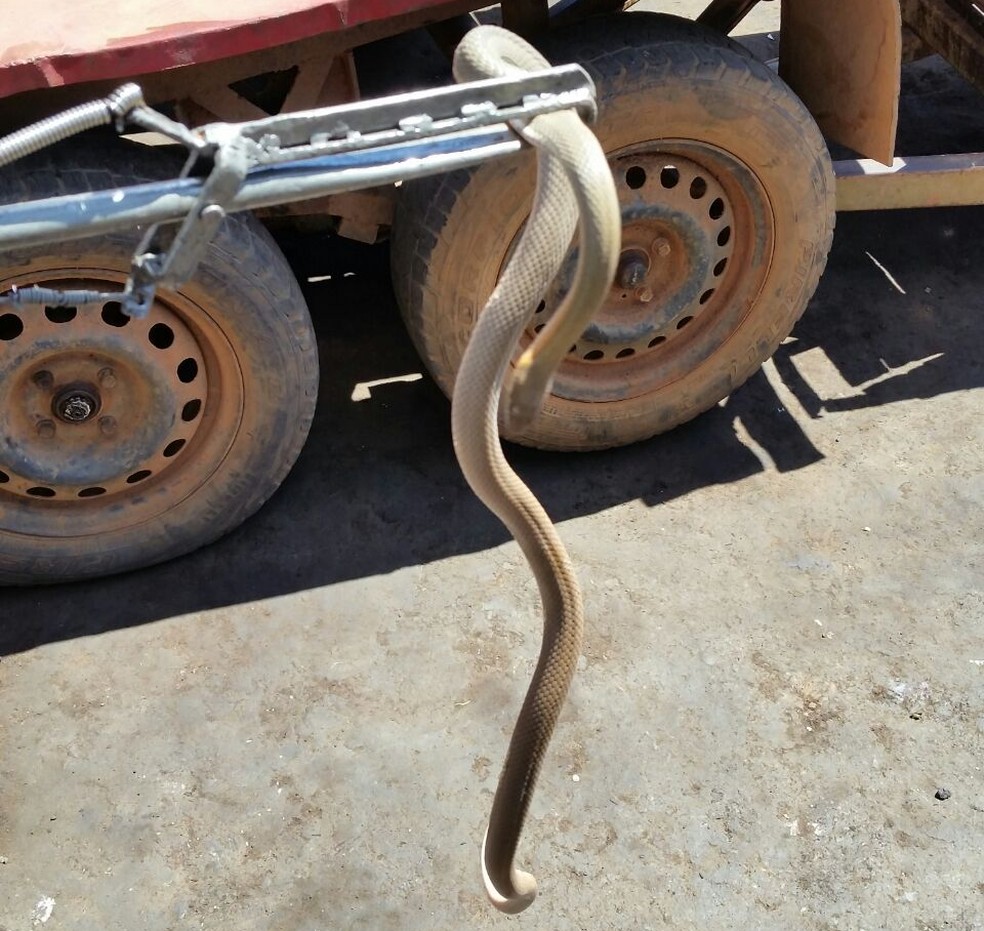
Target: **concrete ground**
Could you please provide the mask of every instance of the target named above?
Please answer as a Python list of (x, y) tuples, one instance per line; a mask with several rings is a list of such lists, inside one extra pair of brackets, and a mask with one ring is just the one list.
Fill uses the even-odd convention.
[[(979, 931), (984, 927), (984, 372), (982, 353), (984, 207), (841, 217), (827, 274), (802, 323), (764, 371), (719, 408), (667, 436), (619, 451), (577, 457), (514, 450), (511, 456), (558, 521), (583, 581), (588, 615), (584, 655), (536, 796), (520, 859), (538, 874), (542, 897), (519, 921), (536, 928)], [(383, 253), (324, 248), (312, 241), (287, 243), (300, 276), (333, 275), (307, 287), (324, 357), (321, 406), (309, 443), (282, 491), (244, 527), (206, 550), (164, 566), (98, 582), (0, 594), (0, 927), (5, 931), (177, 929), (456, 929), (504, 926), (481, 892), (477, 854), (502, 755), (539, 643), (537, 596), (517, 548), (465, 488), (451, 453), (447, 404), (427, 379), (389, 384), (354, 402), (355, 385), (421, 371), (392, 306)], [(964, 84), (933, 63), (909, 70), (903, 116), (906, 145), (984, 148), (984, 105)]]

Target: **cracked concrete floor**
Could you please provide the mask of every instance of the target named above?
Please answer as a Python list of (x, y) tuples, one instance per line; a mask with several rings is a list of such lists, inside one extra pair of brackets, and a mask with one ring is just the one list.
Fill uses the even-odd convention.
[[(520, 859), (539, 876), (542, 897), (519, 922), (550, 929), (890, 929), (977, 931), (984, 927), (984, 478), (982, 341), (984, 210), (841, 216), (828, 272), (802, 323), (765, 370), (721, 407), (671, 435), (619, 451), (580, 457), (513, 451), (513, 458), (558, 520), (584, 584), (588, 616), (584, 656), (535, 799)], [(482, 896), (476, 859), (502, 753), (538, 648), (537, 595), (516, 548), (464, 488), (451, 455), (447, 405), (427, 379), (388, 384), (353, 402), (355, 385), (419, 371), (385, 285), (385, 255), (328, 249), (312, 241), (286, 243), (301, 276), (333, 272), (333, 280), (307, 285), (325, 363), (320, 411), (306, 450), (282, 490), (252, 521), (215, 546), (171, 564), (100, 582), (0, 594), (0, 928), (28, 929), (439, 929), (501, 926)], [(915, 75), (913, 113), (938, 114), (942, 105), (967, 108), (950, 129), (984, 148), (980, 101), (938, 70)]]

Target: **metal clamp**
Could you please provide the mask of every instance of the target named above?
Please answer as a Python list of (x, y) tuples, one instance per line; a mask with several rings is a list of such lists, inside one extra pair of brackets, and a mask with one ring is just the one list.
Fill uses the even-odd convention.
[[(194, 206), (185, 217), (166, 252), (151, 251), (159, 233), (159, 223), (152, 226), (145, 235), (135, 253), (121, 303), (123, 312), (132, 317), (143, 318), (149, 312), (157, 288), (161, 286), (177, 287), (191, 277), (239, 191), (250, 167), (246, 141), (238, 136), (218, 148), (213, 157), (213, 165)], [(181, 174), (187, 176), (198, 157), (193, 152)]]

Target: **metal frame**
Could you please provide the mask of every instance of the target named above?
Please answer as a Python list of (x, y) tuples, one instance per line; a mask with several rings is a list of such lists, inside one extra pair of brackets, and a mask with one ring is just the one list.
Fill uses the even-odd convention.
[(970, 154), (895, 158), (891, 166), (869, 159), (835, 161), (837, 211), (881, 210), (951, 206), (984, 206), (984, 152)]
[[(150, 226), (136, 251), (127, 287), (120, 297), (126, 314), (145, 316), (158, 286), (176, 286), (189, 278), (224, 216), (231, 213), (385, 185), (475, 165), (486, 160), (518, 152), (524, 145), (518, 131), (539, 114), (574, 108), (590, 122), (596, 116), (594, 83), (579, 65), (566, 65), (514, 78), (486, 80), (359, 103), (280, 115), (238, 124), (216, 123), (192, 131), (143, 105), (136, 86), (123, 87), (110, 97), (0, 140), (0, 151), (10, 161), (78, 131), (113, 120), (121, 130), (124, 122), (164, 134), (186, 145), (191, 153), (181, 177), (171, 180), (0, 206), (0, 250), (48, 244)], [(75, 304), (106, 300), (110, 295), (94, 292), (61, 292), (31, 288), (0, 296), (0, 304)], [(159, 225), (181, 223), (166, 252), (156, 247)], [(202, 158), (211, 158), (212, 168), (205, 178), (190, 175)]]

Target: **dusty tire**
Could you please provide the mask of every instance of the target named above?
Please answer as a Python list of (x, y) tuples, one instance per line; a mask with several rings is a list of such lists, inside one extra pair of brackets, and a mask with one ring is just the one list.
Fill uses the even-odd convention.
[[(756, 371), (793, 327), (816, 288), (831, 243), (834, 219), (833, 177), (825, 143), (807, 110), (777, 76), (736, 44), (683, 19), (639, 13), (600, 18), (550, 36), (543, 47), (553, 61), (577, 60), (588, 68), (599, 89), (600, 118), (596, 130), (609, 155), (623, 208), (623, 263), (603, 310), (560, 368), (544, 411), (528, 431), (508, 438), (541, 448), (586, 450), (616, 446), (646, 438), (685, 422), (724, 398)], [(533, 182), (533, 158), (527, 156), (406, 185), (397, 212), (392, 253), (394, 285), (407, 327), (428, 369), (449, 395), (467, 339), (528, 213)], [(570, 279), (571, 264), (531, 318), (525, 344), (556, 305)]]
[[(317, 350), (307, 308), (291, 270), (269, 234), (250, 216), (227, 219), (192, 280), (177, 292), (161, 292), (146, 320), (128, 319), (113, 302), (69, 309), (0, 307), (0, 585), (45, 583), (99, 576), (156, 563), (191, 551), (219, 537), (253, 513), (277, 488), (298, 456), (312, 420), (318, 384)], [(0, 173), (0, 201), (24, 200), (72, 191), (110, 189), (129, 182), (175, 176), (172, 160), (148, 149), (89, 150), (76, 144), (72, 149), (15, 165)], [(0, 293), (17, 284), (113, 291), (125, 280), (136, 236), (120, 235), (8, 252), (0, 256)]]

